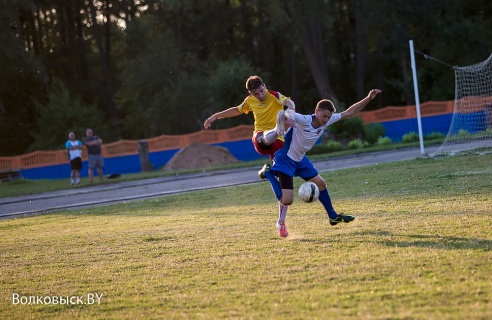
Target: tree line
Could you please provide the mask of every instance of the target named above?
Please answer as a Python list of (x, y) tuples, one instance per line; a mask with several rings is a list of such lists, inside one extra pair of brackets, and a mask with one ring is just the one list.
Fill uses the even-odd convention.
[[(380, 88), (384, 92), (368, 110), (393, 105), (408, 105), (414, 103), (408, 41), (413, 38), (416, 50), (446, 61), (447, 65), (416, 56), (421, 101), (454, 99), (454, 73), (450, 65), (464, 66), (482, 61), (490, 55), (492, 40), (492, 5), (487, 0), (370, 0), (133, 0), (0, 0), (0, 156), (16, 155), (36, 150), (61, 149), (69, 131), (75, 131), (80, 140), (89, 126), (107, 142), (123, 139), (143, 139), (165, 134), (183, 134), (201, 130), (204, 119), (214, 112), (239, 104), (247, 93), (244, 84), (247, 77), (254, 74), (260, 75), (268, 87), (292, 98), (300, 112), (310, 113), (320, 98), (333, 99), (340, 110), (360, 99), (372, 88)], [(220, 121), (213, 126), (220, 128), (253, 122), (252, 115)]]

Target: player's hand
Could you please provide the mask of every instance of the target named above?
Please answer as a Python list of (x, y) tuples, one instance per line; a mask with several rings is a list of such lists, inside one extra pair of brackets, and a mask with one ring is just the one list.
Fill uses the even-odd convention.
[(204, 129), (209, 129), (212, 123), (215, 121), (214, 116), (213, 114), (212, 116), (211, 116), (205, 120), (204, 125)]
[(294, 117), (295, 110), (293, 109), (288, 108), (288, 110), (287, 108), (284, 112), (285, 117), (288, 118), (293, 119)]
[(368, 96), (371, 100), (375, 98), (380, 92), (381, 94), (381, 90), (377, 89), (374, 89), (370, 91), (368, 95)]

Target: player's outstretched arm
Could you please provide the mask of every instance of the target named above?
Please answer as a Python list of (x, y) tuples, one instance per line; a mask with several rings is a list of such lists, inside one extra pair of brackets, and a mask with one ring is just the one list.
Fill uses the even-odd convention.
[(237, 107), (234, 107), (230, 108), (214, 114), (205, 120), (204, 125), (204, 129), (209, 129), (213, 122), (218, 119), (227, 118), (238, 116), (242, 114), (238, 109)]
[(369, 93), (367, 97), (366, 97), (360, 101), (354, 104), (346, 110), (342, 112), (341, 113), (341, 119), (343, 119), (351, 117), (357, 114), (358, 113), (371, 101), (382, 91), (378, 89), (374, 89), (369, 92)]

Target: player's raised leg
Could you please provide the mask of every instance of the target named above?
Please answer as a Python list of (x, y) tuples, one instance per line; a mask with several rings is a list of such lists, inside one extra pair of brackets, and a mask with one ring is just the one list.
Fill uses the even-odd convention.
[(265, 131), (261, 137), (261, 142), (267, 146), (271, 145), (277, 140), (279, 136), (284, 136), (285, 126), (285, 118), (284, 111), (282, 110), (277, 114), (277, 118), (276, 127), (270, 130), (266, 131)]
[(285, 113), (282, 109), (277, 115), (276, 129), (277, 131), (278, 136), (284, 136), (285, 126)]

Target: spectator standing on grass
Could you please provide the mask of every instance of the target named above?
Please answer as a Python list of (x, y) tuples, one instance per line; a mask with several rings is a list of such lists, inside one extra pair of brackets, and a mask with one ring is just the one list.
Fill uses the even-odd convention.
[(280, 237), (288, 236), (285, 222), (288, 206), (293, 203), (293, 177), (296, 176), (316, 184), (319, 190), (319, 200), (324, 207), (328, 216), (330, 225), (334, 226), (340, 223), (348, 223), (354, 220), (355, 216), (338, 214), (333, 207), (328, 191), (326, 181), (319, 175), (317, 170), (306, 155), (306, 152), (310, 150), (329, 125), (341, 120), (354, 116), (358, 113), (382, 91), (373, 88), (365, 98), (354, 104), (345, 111), (337, 113), (334, 105), (330, 100), (324, 99), (319, 101), (312, 115), (303, 115), (290, 111), (285, 112), (290, 126), (285, 135), (285, 146), (275, 153), (272, 166), (266, 164), (258, 173), (261, 179), (268, 179), (279, 204), (279, 214), (277, 222), (277, 227)]
[(66, 141), (65, 146), (68, 151), (71, 169), (70, 181), (70, 185), (72, 188), (75, 184), (80, 187), (80, 171), (82, 167), (82, 151), (83, 145), (81, 141), (75, 139), (76, 137), (74, 132), (69, 132), (69, 140)]
[(252, 138), (252, 142), (255, 149), (260, 155), (269, 155), (272, 160), (275, 152), (283, 147), (284, 143), (284, 106), (295, 111), (295, 105), (293, 101), (280, 93), (272, 90), (267, 90), (266, 86), (263, 81), (259, 76), (254, 75), (249, 77), (246, 82), (246, 88), (249, 94), (240, 105), (218, 112), (207, 118), (204, 124), (204, 129), (209, 129), (214, 121), (220, 119), (233, 117), (252, 112), (255, 120), (254, 127), (254, 132)]
[(86, 131), (87, 138), (86, 136), (84, 143), (86, 145), (88, 152), (88, 163), (89, 171), (88, 169), (89, 180), (91, 184), (93, 182), (94, 170), (97, 166), (98, 175), (102, 181), (103, 179), (103, 175), (104, 159), (102, 155), (102, 151), (101, 147), (102, 143), (102, 139), (98, 136), (93, 134), (92, 129), (88, 128)]

